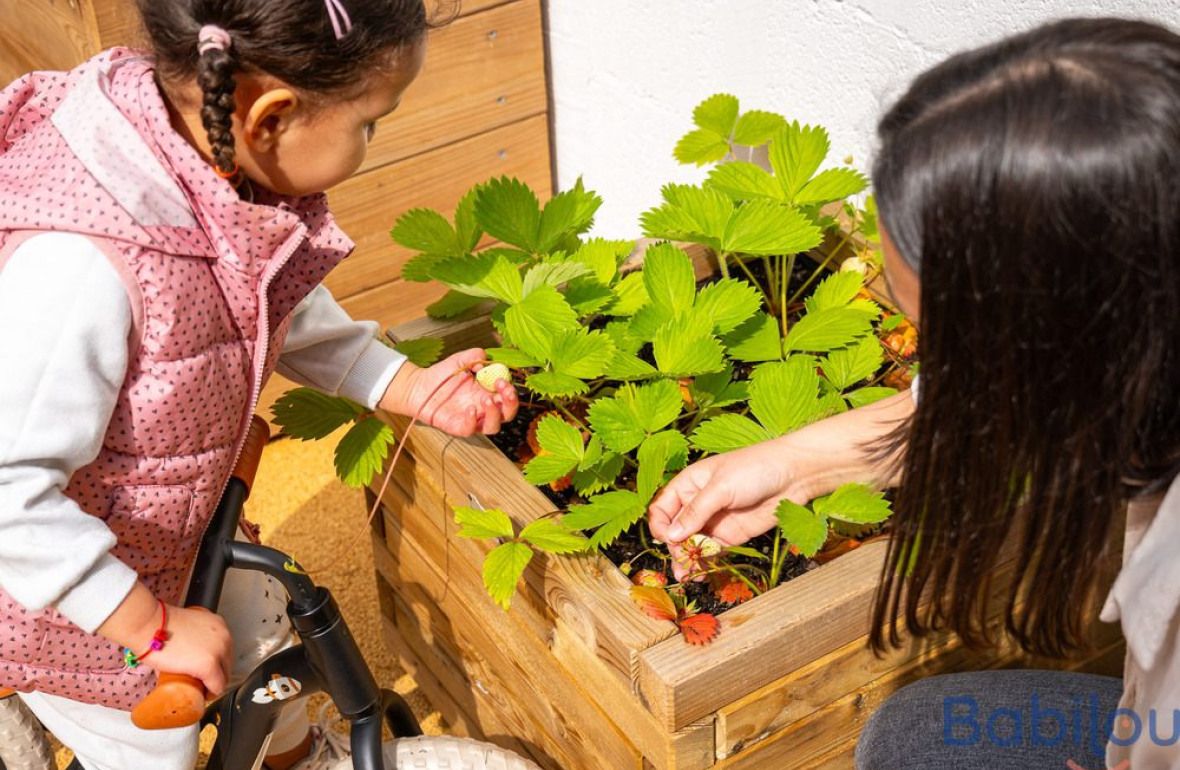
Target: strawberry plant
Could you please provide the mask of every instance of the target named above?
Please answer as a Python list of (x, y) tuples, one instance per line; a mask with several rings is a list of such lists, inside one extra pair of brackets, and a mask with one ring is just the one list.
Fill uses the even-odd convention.
[[(609, 547), (626, 532), (640, 540), (641, 555), (664, 566), (653, 573), (665, 578), (672, 556), (648, 537), (644, 519), (647, 507), (667, 479), (695, 459), (764, 441), (897, 392), (881, 382), (909, 369), (913, 338), (902, 315), (884, 311), (864, 289), (880, 269), (871, 197), (862, 209), (844, 200), (864, 190), (866, 178), (847, 166), (819, 170), (830, 150), (826, 130), (760, 111), (741, 113), (735, 97), (716, 94), (694, 110), (695, 128), (678, 143), (674, 154), (682, 162), (711, 167), (701, 185), (666, 185), (659, 205), (642, 215), (643, 233), (657, 241), (644, 252), (641, 268), (629, 262), (636, 243), (585, 237), (602, 200), (579, 183), (544, 203), (521, 181), (503, 177), (478, 185), (462, 198), (451, 218), (429, 209), (410, 210), (395, 223), (391, 237), (417, 253), (402, 270), (405, 281), (439, 281), (450, 291), (427, 312), (445, 319), (478, 309), (489, 313), (500, 343), (487, 351), (493, 362), (507, 368), (528, 402), (541, 412), (533, 422), (522, 462), (526, 480), (571, 495), (563, 516), (542, 519), (515, 533), (504, 511), (457, 508), (460, 536), (498, 539), (483, 571), (485, 586), (505, 608), (535, 549), (561, 554)], [(822, 550), (833, 526), (860, 529), (881, 524), (891, 513), (882, 494), (852, 483), (803, 507), (784, 499), (777, 509), (779, 525), (768, 553), (743, 545), (724, 547), (704, 536), (677, 549), (692, 582), (706, 583), (729, 605), (778, 585), (788, 553), (811, 557)], [(717, 628), (687, 595), (685, 584), (665, 586), (648, 570), (639, 570), (632, 595), (646, 613), (674, 621), (700, 644), (714, 638)], [(275, 417), (297, 423), (296, 435), (309, 438), (343, 422), (303, 418), (306, 395), (281, 400)], [(719, 276), (699, 282), (683, 243), (705, 246), (716, 260)], [(370, 457), (384, 459), (388, 435), (374, 437)], [(819, 251), (818, 264), (803, 271), (798, 255)], [(757, 156), (751, 149), (766, 150), (767, 168), (739, 158)], [(351, 477), (373, 472), (369, 462)], [(839, 258), (842, 270), (826, 270)]]

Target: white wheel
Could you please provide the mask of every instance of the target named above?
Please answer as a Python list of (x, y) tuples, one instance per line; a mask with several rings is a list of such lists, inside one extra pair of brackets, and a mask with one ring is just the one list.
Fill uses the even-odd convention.
[(512, 752), (493, 744), (451, 736), (420, 736), (394, 740), (384, 744), (384, 759), (387, 770), (540, 770), (536, 764)]
[(43, 729), (37, 720), (16, 695), (0, 698), (0, 768), (7, 770), (56, 770), (56, 765)]

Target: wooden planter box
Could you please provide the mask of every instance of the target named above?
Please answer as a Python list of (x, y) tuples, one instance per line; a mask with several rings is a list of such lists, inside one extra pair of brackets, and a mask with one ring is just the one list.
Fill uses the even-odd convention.
[[(496, 606), (483, 588), (480, 569), (490, 545), (458, 537), (451, 506), (501, 507), (519, 527), (552, 511), (552, 503), (486, 438), (456, 439), (417, 425), (384, 496), (382, 514), (375, 519), (373, 541), (386, 639), (454, 731), (490, 740), (530, 756), (547, 770), (699, 770), (703, 768), (851, 767), (855, 742), (866, 719), (884, 698), (906, 683), (936, 673), (1030, 664), (1119, 673), (1124, 651), (1116, 627), (1103, 627), (1097, 653), (1069, 664), (1029, 660), (1010, 649), (987, 653), (966, 651), (953, 636), (935, 635), (878, 659), (866, 646), (870, 608), (882, 567), (886, 543), (872, 542), (723, 614), (719, 639), (705, 648), (687, 646), (672, 624), (644, 617), (628, 599), (629, 580), (601, 554), (576, 558), (535, 556), (508, 613)], [(451, 349), (494, 343), (486, 319), (439, 326), (424, 320), (391, 331), (395, 339), (442, 333)], [(399, 437), (409, 421), (389, 418)]]

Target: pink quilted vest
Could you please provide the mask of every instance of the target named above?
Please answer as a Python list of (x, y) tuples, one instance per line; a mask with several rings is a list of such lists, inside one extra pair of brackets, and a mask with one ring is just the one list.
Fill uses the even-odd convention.
[[(329, 215), (323, 195), (296, 201), (274, 197), (246, 204), (172, 128), (148, 58), (116, 48), (67, 73), (33, 73), (0, 92), (0, 265), (24, 239), (43, 231), (75, 232), (92, 238), (124, 279), (135, 317), (129, 369), (97, 460), (73, 475), (65, 493), (89, 514), (103, 518), (119, 540), (112, 553), (138, 572), (142, 581), (167, 603), (181, 602), (199, 542), (234, 464), (261, 387), (276, 364), (293, 309), (353, 247)], [(54, 610), (28, 611), (0, 589), (0, 687), (39, 691), (129, 710), (155, 683), (148, 668), (127, 669), (114, 645), (75, 626)]]

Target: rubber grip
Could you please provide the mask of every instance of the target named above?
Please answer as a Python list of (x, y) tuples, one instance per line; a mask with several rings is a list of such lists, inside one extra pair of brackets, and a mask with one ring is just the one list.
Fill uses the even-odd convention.
[(231, 475), (243, 482), (247, 489), (247, 495), (252, 487), (261, 458), (263, 450), (269, 439), (270, 435), (269, 427), (266, 421), (258, 415), (253, 415), (241, 455)]
[(132, 723), (143, 730), (167, 729), (197, 724), (205, 713), (206, 693), (201, 681), (187, 675), (160, 672), (157, 677), (157, 685), (131, 712)]

